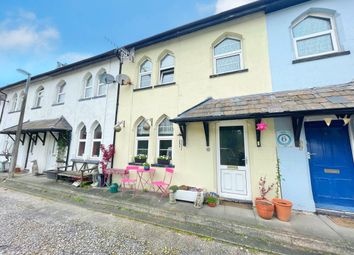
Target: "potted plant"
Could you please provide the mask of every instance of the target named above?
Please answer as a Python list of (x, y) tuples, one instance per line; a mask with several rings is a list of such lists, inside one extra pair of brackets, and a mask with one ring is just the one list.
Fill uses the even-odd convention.
[(147, 170), (145, 171), (150, 170), (150, 164), (146, 162), (144, 163), (143, 164), (144, 170)]
[(266, 186), (266, 177), (261, 177), (259, 181), (259, 185), (260, 197), (257, 197), (255, 201), (256, 207), (257, 212), (260, 217), (268, 220), (272, 218), (274, 211), (274, 206), (272, 202), (268, 200), (265, 196), (273, 189), (274, 185), (274, 183), (270, 185)]
[(141, 154), (139, 154), (135, 156), (134, 159), (135, 163), (145, 163), (147, 159), (147, 155)]
[(206, 201), (208, 206), (211, 207), (216, 207), (218, 200), (218, 198), (216, 197), (210, 196), (206, 199), (208, 200)]
[(174, 185), (173, 185), (169, 187), (169, 203), (171, 204), (175, 204), (176, 202), (176, 198), (175, 194), (178, 189), (178, 186)]
[(158, 164), (163, 165), (169, 165), (170, 163), (170, 159), (171, 161), (170, 157), (163, 155), (161, 156), (160, 156), (157, 158)]

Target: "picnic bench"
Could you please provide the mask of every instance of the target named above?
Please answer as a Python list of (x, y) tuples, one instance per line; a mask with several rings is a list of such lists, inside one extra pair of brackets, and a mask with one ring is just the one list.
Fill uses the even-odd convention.
[(74, 181), (82, 181), (80, 182), (88, 181), (92, 181), (93, 175), (97, 173), (98, 173), (98, 166), (100, 161), (98, 160), (71, 159), (71, 165), (60, 166), (53, 170), (49, 170), (45, 171), (47, 173), (47, 177), (51, 179), (61, 180)]

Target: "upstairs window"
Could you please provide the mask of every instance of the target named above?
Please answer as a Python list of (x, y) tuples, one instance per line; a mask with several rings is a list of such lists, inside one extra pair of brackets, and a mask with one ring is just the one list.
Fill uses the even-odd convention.
[(37, 89), (36, 94), (34, 107), (41, 107), (42, 105), (43, 96), (44, 92), (44, 89), (45, 88), (41, 87)]
[(78, 152), (78, 156), (83, 156), (85, 152), (86, 142), (87, 136), (86, 127), (85, 125), (80, 129), (79, 134), (79, 139)]
[(140, 88), (144, 88), (152, 86), (151, 85), (152, 65), (151, 61), (147, 60), (143, 62), (140, 67), (139, 80), (139, 82)]
[(172, 158), (172, 151), (173, 131), (173, 125), (168, 118), (166, 118), (159, 124), (158, 131), (158, 156), (168, 156), (171, 160)]
[(18, 98), (18, 102), (16, 108), (19, 112), (20, 111), (23, 103), (24, 97), (24, 91), (22, 91), (19, 96)]
[(92, 155), (92, 157), (99, 157), (100, 155), (100, 149), (102, 138), (102, 129), (100, 124), (99, 123), (95, 129), (94, 128), (93, 138)]
[(100, 73), (98, 77), (98, 82), (97, 95), (100, 96), (106, 95), (107, 91), (107, 85), (105, 81), (106, 72), (105, 71), (101, 73)]
[(63, 83), (58, 86), (57, 91), (57, 96), (56, 103), (60, 104), (63, 103), (64, 103), (65, 99), (65, 90), (64, 92), (66, 84), (64, 81)]
[(140, 155), (140, 154), (148, 156), (149, 138), (150, 133), (149, 130), (144, 129), (145, 120), (143, 120), (137, 127), (136, 147), (136, 155)]
[(214, 73), (219, 74), (231, 72), (239, 70), (242, 68), (242, 58), (241, 41), (237, 39), (230, 38), (226, 38), (214, 47)]
[(338, 47), (336, 35), (335, 30), (335, 25), (332, 17), (322, 16), (314, 16), (310, 15), (293, 25), (292, 30), (293, 39), (295, 51), (296, 58), (311, 57), (334, 52), (338, 51)]
[(90, 75), (86, 78), (85, 82), (84, 93), (84, 98), (91, 98), (93, 95), (93, 88), (92, 75)]
[(160, 65), (160, 84), (165, 84), (174, 82), (174, 58), (172, 55), (168, 54), (161, 60)]
[(18, 97), (17, 93), (15, 94), (14, 95), (12, 99), (12, 101), (10, 111), (16, 111), (17, 107), (16, 109), (17, 105)]

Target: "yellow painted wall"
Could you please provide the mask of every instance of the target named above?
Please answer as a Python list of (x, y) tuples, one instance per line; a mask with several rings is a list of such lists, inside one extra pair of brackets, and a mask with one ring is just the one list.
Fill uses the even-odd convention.
[[(135, 144), (135, 137), (137, 121), (141, 116), (148, 119), (153, 118), (153, 124), (150, 134), (148, 163), (155, 163), (157, 155), (157, 130), (158, 122), (164, 114), (171, 118), (209, 97), (220, 98), (258, 93), (271, 91), (271, 79), (269, 71), (268, 52), (265, 15), (261, 12), (253, 15), (202, 30), (198, 32), (141, 49), (137, 50), (134, 63), (125, 62), (121, 71), (131, 77), (133, 85), (121, 87), (120, 101), (118, 119), (125, 121), (125, 127), (121, 132), (117, 133), (115, 167), (124, 167), (133, 160)], [(179, 185), (183, 184), (205, 188), (209, 191), (217, 191), (216, 152), (216, 123), (212, 122), (210, 126), (210, 151), (207, 151), (202, 123), (188, 123), (187, 140), (187, 147), (183, 147), (178, 126), (174, 124), (173, 164), (175, 164), (175, 173), (173, 182)], [(258, 180), (261, 175), (268, 175), (270, 180), (274, 175), (276, 161), (273, 121), (269, 121), (269, 128), (262, 137), (262, 147), (257, 149), (255, 139), (254, 120), (249, 120), (249, 143), (252, 191), (255, 197), (258, 193)], [(208, 77), (213, 74), (213, 57), (212, 53), (213, 45), (227, 34), (240, 35), (242, 42), (244, 67), (249, 71), (212, 78)], [(138, 81), (139, 64), (147, 57), (153, 62), (152, 86), (157, 85), (159, 80), (159, 62), (167, 50), (175, 56), (175, 80), (176, 84), (137, 91), (132, 90), (137, 87)], [(161, 178), (162, 169), (159, 169), (155, 179)]]

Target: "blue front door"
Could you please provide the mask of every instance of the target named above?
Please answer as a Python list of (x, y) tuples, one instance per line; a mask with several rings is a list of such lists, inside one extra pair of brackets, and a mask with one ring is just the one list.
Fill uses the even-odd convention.
[(324, 121), (308, 122), (305, 123), (305, 128), (309, 158), (312, 188), (315, 202), (317, 208), (351, 211), (354, 211), (354, 167), (353, 158), (348, 129), (348, 125), (344, 126), (341, 120), (332, 121), (331, 126), (327, 126)]

